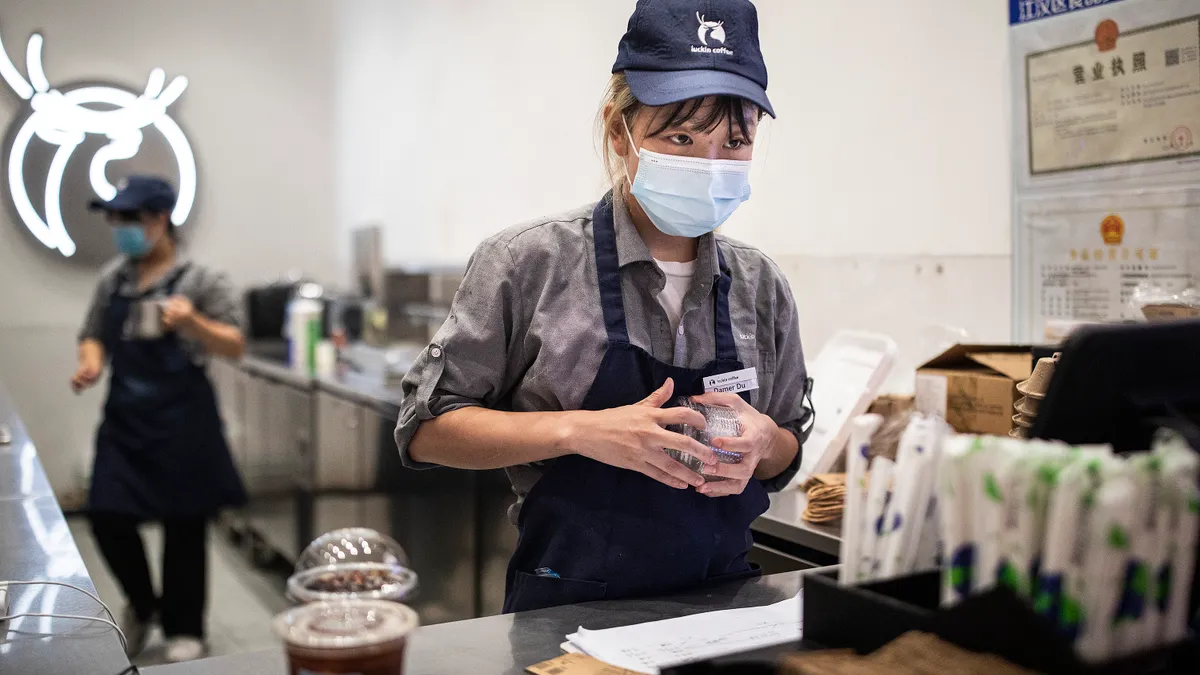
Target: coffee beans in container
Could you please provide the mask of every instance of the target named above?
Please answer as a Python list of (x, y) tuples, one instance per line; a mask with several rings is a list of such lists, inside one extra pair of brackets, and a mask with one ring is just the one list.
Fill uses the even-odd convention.
[(407, 568), (397, 564), (371, 563), (349, 563), (310, 568), (292, 575), (287, 582), (287, 594), (293, 600), (300, 603), (345, 599), (367, 599), (400, 602), (410, 598), (417, 586), (417, 575)]

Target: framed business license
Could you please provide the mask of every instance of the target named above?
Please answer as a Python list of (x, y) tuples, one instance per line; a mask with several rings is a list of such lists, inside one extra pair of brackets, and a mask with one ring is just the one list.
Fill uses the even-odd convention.
[(1026, 55), (1025, 63), (1030, 174), (1035, 176), (1069, 171), (1200, 155), (1200, 44), (1200, 15), (1119, 33), (1115, 21), (1099, 24), (1092, 40)]

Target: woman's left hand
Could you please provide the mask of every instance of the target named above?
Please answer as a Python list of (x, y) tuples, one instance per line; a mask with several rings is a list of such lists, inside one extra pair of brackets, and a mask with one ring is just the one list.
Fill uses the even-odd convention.
[(695, 402), (706, 405), (729, 407), (737, 413), (742, 432), (740, 437), (715, 438), (712, 445), (718, 449), (742, 454), (742, 461), (736, 464), (721, 463), (705, 475), (721, 477), (727, 480), (707, 482), (696, 491), (711, 497), (716, 497), (741, 494), (752, 479), (760, 462), (771, 455), (778, 435), (778, 426), (772, 418), (757, 411), (738, 395), (731, 393), (709, 393), (692, 397)]

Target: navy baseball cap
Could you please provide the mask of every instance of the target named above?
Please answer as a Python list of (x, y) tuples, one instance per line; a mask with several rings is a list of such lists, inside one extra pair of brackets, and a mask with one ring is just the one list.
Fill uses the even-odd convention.
[(638, 0), (626, 33), (621, 40), (613, 73), (623, 72), (634, 96), (645, 105), (660, 106), (695, 98), (718, 95), (732, 95), (751, 101), (775, 118), (775, 114), (766, 93), (768, 74), (760, 48), (757, 10), (749, 0)]
[(102, 210), (110, 212), (149, 211), (171, 211), (176, 203), (177, 197), (174, 187), (166, 180), (151, 176), (131, 176), (119, 182), (117, 195), (111, 201), (93, 200), (88, 206), (93, 210)]

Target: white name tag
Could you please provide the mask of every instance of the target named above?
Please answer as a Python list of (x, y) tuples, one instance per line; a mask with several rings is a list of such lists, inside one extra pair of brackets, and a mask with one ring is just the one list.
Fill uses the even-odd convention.
[(704, 378), (705, 393), (742, 393), (757, 390), (759, 386), (756, 371), (753, 367), (743, 370), (712, 376)]

